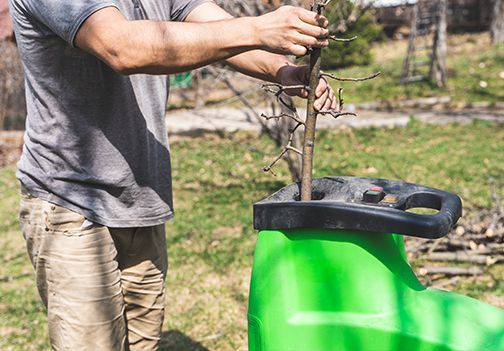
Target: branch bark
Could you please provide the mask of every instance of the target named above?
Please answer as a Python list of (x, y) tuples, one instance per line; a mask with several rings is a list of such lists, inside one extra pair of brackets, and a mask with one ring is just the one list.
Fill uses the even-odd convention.
[(381, 72), (377, 72), (367, 77), (351, 77), (345, 78), (336, 76), (332, 74), (326, 73), (321, 73), (320, 75), (321, 77), (325, 77), (339, 81), (346, 81), (357, 82), (369, 80), (375, 78), (381, 74)]
[[(321, 48), (312, 48), (312, 52), (310, 56), (310, 71), (309, 88), (310, 86), (307, 105), (307, 113), (305, 123), (305, 129), (302, 164), (301, 187), (301, 201), (310, 201), (312, 198), (313, 160), (313, 155), (315, 143), (315, 138), (317, 115), (314, 105), (316, 97), (315, 95), (315, 91), (319, 81), (321, 61)], [(317, 12), (320, 16), (322, 14), (324, 7), (324, 3), (319, 2), (315, 2), (313, 10)]]

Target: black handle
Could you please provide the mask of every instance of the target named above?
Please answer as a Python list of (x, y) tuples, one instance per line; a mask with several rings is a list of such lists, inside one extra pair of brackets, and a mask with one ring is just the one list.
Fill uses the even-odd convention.
[[(451, 230), (461, 216), (462, 206), (460, 198), (455, 194), (415, 184), (374, 178), (330, 177), (315, 180), (313, 190), (315, 201), (296, 201), (299, 197), (299, 184), (291, 184), (254, 205), (254, 227), (260, 230), (273, 229), (320, 228), (358, 230), (389, 233), (394, 233), (431, 239), (444, 236)], [(434, 209), (440, 212), (426, 215), (407, 212), (409, 209), (418, 207)]]

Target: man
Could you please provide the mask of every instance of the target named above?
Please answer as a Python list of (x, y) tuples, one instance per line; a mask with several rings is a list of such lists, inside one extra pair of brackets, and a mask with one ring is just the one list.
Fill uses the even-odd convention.
[[(234, 19), (210, 0), (9, 0), (17, 39), (25, 69), (28, 112), (24, 148), (17, 175), (22, 185), (20, 220), (28, 251), (36, 272), (37, 287), (48, 312), (50, 341), (54, 350), (153, 350), (158, 347), (164, 313), (164, 281), (167, 269), (164, 223), (173, 216), (170, 171), (170, 156), (164, 120), (168, 90), (166, 74), (187, 71), (221, 60), (245, 74), (286, 85), (306, 84), (307, 68), (294, 66), (281, 54), (304, 55), (309, 47), (324, 47), (328, 45), (327, 20), (301, 8), (284, 7), (263, 16)], [(336, 108), (336, 98), (322, 79), (316, 92), (318, 109)], [(300, 90), (293, 93), (306, 97), (307, 91)]]

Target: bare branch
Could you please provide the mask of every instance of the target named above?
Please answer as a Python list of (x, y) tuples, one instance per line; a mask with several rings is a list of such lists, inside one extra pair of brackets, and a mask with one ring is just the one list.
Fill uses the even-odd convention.
[(271, 172), (275, 175), (272, 171), (272, 169), (276, 164), (276, 163), (282, 159), (287, 152), (292, 151), (302, 156), (303, 155), (302, 151), (299, 150), (292, 145), (294, 137), (294, 135), (297, 129), (302, 125), (304, 125), (304, 122), (300, 122), (291, 130), (290, 131), (289, 139), (288, 143), (284, 147), (280, 154), (269, 165), (263, 168), (264, 173), (265, 172)]
[(278, 102), (294, 114), (295, 116), (290, 117), (299, 123), (304, 123), (299, 117), (296, 107), (293, 104), (292, 99), (285, 99), (285, 95), (284, 95), (287, 90), (296, 89), (305, 89), (306, 91), (310, 91), (310, 88), (308, 86), (300, 85), (288, 86), (284, 86), (279, 84), (272, 83), (264, 84), (263, 83), (262, 87), (266, 92), (273, 93), (276, 97)]
[(294, 134), (298, 128), (302, 125), (304, 126), (306, 124), (302, 123), (298, 123), (296, 126), (289, 131), (290, 132), (289, 143), (291, 143), (293, 139), (294, 135)]
[(312, 11), (316, 11), (318, 8), (319, 10), (324, 8), (333, 0), (314, 0), (311, 7)]
[(262, 87), (265, 91), (269, 93), (273, 93), (277, 97), (284, 92), (288, 90), (300, 89), (304, 89), (307, 91), (311, 90), (308, 86), (302, 85), (284, 86), (280, 84), (272, 83), (266, 83), (268, 84), (263, 84)]
[(293, 119), (293, 120), (299, 124), (304, 125), (305, 123), (299, 117), (295, 115), (291, 115), (286, 113), (282, 113), (278, 115), (268, 116), (263, 113), (262, 112), (261, 117), (267, 119), (265, 120), (276, 119), (284, 118), (284, 117)]
[(321, 110), (323, 111), (319, 111), (318, 114), (326, 115), (330, 115), (334, 117), (335, 118), (348, 115), (348, 116), (352, 116), (357, 117), (357, 114), (352, 112), (344, 112), (337, 110)]
[(285, 148), (286, 149), (289, 151), (293, 151), (293, 152), (297, 153), (297, 154), (302, 156), (302, 151), (292, 146), (287, 145)]
[(363, 81), (370, 80), (375, 78), (381, 74), (381, 72), (378, 72), (371, 75), (372, 76), (353, 78), (355, 77), (344, 78), (335, 76), (335, 75), (327, 73), (321, 73), (320, 76), (330, 78), (339, 81), (347, 81), (358, 82)]
[(338, 107), (339, 111), (342, 111), (344, 107), (344, 99), (342, 97), (343, 88), (338, 88), (338, 102), (339, 100)]
[(350, 42), (355, 40), (359, 37), (357, 36), (356, 36), (349, 38), (341, 38), (334, 36), (336, 35), (332, 35), (328, 37), (330, 38), (328, 39), (338, 42)]
[[(273, 170), (272, 169), (276, 164), (279, 160), (280, 161), (283, 157), (288, 151), (285, 147), (277, 157), (271, 164), (263, 168), (264, 173), (265, 172), (269, 172)], [(275, 175), (274, 172), (273, 174)]]

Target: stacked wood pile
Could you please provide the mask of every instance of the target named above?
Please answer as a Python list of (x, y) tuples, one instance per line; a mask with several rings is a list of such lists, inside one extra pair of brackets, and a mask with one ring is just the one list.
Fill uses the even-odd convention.
[(436, 281), (443, 281), (443, 285), (451, 284), (459, 280), (462, 276), (483, 277), (493, 265), (504, 264), (504, 211), (497, 190), (493, 188), (493, 197), (495, 204), (494, 209), (483, 211), (471, 212), (471, 218), (466, 219), (462, 218), (456, 228), (448, 236), (435, 240), (425, 240), (413, 238), (406, 238), (406, 246), (409, 259), (419, 264), (418, 273), (423, 278), (424, 282), (436, 285)]

